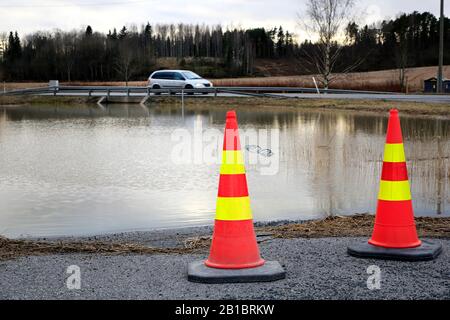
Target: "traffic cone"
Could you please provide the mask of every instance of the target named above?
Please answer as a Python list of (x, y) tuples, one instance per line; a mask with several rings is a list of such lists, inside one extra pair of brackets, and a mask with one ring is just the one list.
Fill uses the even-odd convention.
[(430, 260), (436, 258), (442, 250), (441, 245), (419, 240), (414, 220), (414, 216), (405, 156), (400, 122), (397, 109), (392, 109), (390, 113), (387, 132), (382, 171), (374, 229), (371, 239), (366, 243), (348, 247), (348, 254), (359, 257), (415, 261), (424, 260)]
[(235, 111), (229, 111), (227, 114), (220, 174), (215, 223), (209, 258), (205, 261), (197, 261), (188, 265), (188, 280), (196, 282), (213, 283), (273, 281), (285, 278), (285, 272), (279, 263), (274, 261), (266, 261), (261, 258), (254, 230), (246, 177), (244, 162), (241, 150), (237, 120)]

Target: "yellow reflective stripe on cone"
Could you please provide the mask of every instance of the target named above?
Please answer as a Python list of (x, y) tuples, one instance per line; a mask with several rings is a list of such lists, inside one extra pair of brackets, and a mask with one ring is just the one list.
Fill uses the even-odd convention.
[(252, 219), (252, 214), (251, 210), (249, 197), (217, 197), (216, 216), (216, 220), (247, 220)]
[(245, 172), (244, 159), (241, 151), (239, 150), (234, 151), (228, 150), (224, 150), (222, 154), (222, 164), (220, 170), (220, 174), (244, 174)]
[(378, 197), (379, 200), (398, 201), (411, 200), (410, 186), (408, 180), (402, 181), (387, 181), (381, 180), (380, 185), (380, 189)]
[(245, 166), (243, 165), (232, 165), (224, 164), (226, 165), (222, 165), (220, 169), (220, 174), (245, 174)]
[(241, 150), (232, 151), (230, 150), (224, 150), (222, 153), (222, 164), (244, 164), (244, 159)]
[(405, 158), (404, 147), (403, 143), (398, 143), (400, 144), (385, 144), (384, 155), (384, 162), (406, 162)]

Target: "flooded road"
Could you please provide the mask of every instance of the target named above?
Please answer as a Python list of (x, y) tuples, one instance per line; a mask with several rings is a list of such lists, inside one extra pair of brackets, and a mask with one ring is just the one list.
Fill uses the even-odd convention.
[[(174, 131), (182, 129), (191, 133), (200, 123), (203, 130), (213, 129), (223, 131), (227, 107), (190, 107), (182, 111), (179, 105), (171, 107), (143, 107), (135, 105), (112, 105), (107, 108), (75, 106), (41, 107), (33, 106), (0, 108), (0, 234), (11, 237), (26, 236), (81, 235), (213, 224), (220, 164), (199, 162), (180, 164), (173, 160), (173, 151), (177, 144), (173, 137)], [(247, 165), (247, 175), (254, 219), (258, 221), (311, 219), (336, 214), (343, 215), (375, 211), (388, 115), (360, 114), (344, 111), (316, 111), (276, 107), (258, 109), (246, 107), (238, 109), (238, 120), (242, 131), (277, 129), (278, 141), (258, 141), (259, 149), (271, 149), (277, 162), (275, 174), (263, 175), (259, 163)], [(450, 118), (401, 116), (415, 216), (450, 216)], [(255, 147), (242, 140), (243, 150), (249, 155)]]

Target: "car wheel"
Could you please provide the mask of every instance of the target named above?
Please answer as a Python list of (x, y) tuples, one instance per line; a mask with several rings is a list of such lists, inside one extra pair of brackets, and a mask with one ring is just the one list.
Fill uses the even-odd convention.
[[(156, 89), (157, 90), (162, 88), (158, 85), (154, 85), (152, 88), (152, 89)], [(156, 93), (155, 94), (155, 95), (159, 95), (162, 93), (158, 92)]]
[[(193, 89), (193, 86), (191, 85), (187, 85), (186, 84), (185, 89)], [(195, 93), (193, 92), (189, 92), (188, 95), (192, 95)]]

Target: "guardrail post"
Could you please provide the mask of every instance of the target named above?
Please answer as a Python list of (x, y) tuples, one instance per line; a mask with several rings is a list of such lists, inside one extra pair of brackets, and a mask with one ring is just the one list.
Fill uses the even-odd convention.
[(128, 87), (127, 92), (127, 97), (131, 96), (130, 95), (130, 90)]
[(218, 89), (216, 88), (214, 88), (214, 97), (216, 98), (218, 93)]
[(56, 96), (57, 92), (57, 88), (55, 87), (53, 90), (53, 95)]
[(182, 117), (184, 120), (184, 91), (182, 88), (181, 92), (182, 106)]

